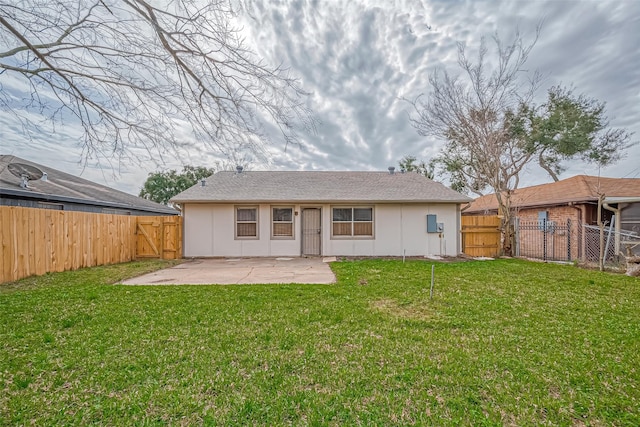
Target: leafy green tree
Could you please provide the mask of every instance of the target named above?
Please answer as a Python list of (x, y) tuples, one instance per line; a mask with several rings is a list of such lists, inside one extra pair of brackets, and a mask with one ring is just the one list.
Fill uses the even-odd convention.
[(469, 59), (462, 43), (458, 47), (458, 64), (462, 72), (458, 75), (437, 71), (428, 77), (432, 92), (426, 97), (419, 96), (411, 102), (416, 112), (410, 121), (420, 135), (436, 137), (447, 142), (435, 161), (450, 177), (452, 188), (481, 195), (488, 190), (493, 192), (497, 200), (499, 213), (503, 218), (503, 253), (510, 256), (513, 237), (511, 195), (518, 186), (521, 173), (527, 165), (536, 162), (555, 179), (561, 170), (561, 161), (578, 158), (604, 166), (616, 161), (628, 145), (631, 134), (621, 129), (609, 129), (603, 104), (581, 95), (576, 97), (568, 90), (552, 87), (547, 101), (538, 107), (533, 101), (541, 79), (537, 73), (525, 76), (527, 58), (537, 39), (527, 45), (517, 33), (512, 43), (504, 43), (495, 36), (495, 58), (487, 65), (488, 48), (483, 38), (476, 61)]
[(180, 174), (175, 170), (163, 172), (150, 173), (141, 190), (139, 196), (152, 201), (166, 205), (172, 197), (196, 184), (199, 180), (204, 179), (214, 174), (215, 170), (212, 168), (185, 166)]
[(411, 155), (405, 155), (398, 163), (401, 170), (408, 172), (416, 172), (432, 180), (434, 179), (435, 173), (435, 165), (433, 159), (428, 163), (423, 160), (418, 161), (416, 157)]
[(623, 129), (611, 129), (605, 113), (605, 104), (584, 95), (575, 96), (571, 90), (555, 86), (549, 90), (547, 102), (538, 107), (522, 103), (510, 124), (511, 135), (524, 144), (525, 152), (532, 153), (537, 158), (537, 162), (551, 177), (554, 181), (558, 181), (558, 175), (565, 170), (560, 162), (577, 158), (600, 166), (609, 165), (619, 160), (628, 146), (631, 134)]

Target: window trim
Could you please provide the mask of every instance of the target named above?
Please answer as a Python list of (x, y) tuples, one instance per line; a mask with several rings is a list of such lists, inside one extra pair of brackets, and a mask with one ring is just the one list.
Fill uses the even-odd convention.
[[(332, 205), (330, 208), (330, 230), (331, 228), (330, 238), (337, 240), (370, 240), (375, 239), (375, 206), (371, 205)], [(351, 209), (351, 221), (334, 221), (334, 209)], [(351, 235), (334, 235), (334, 223), (347, 223), (351, 224)], [(354, 232), (355, 227), (353, 226), (357, 223), (371, 223), (371, 235), (355, 235)], [(356, 221), (354, 209), (371, 209), (371, 221)]]
[[(259, 223), (260, 211), (259, 206), (253, 205), (235, 205), (234, 208), (234, 240), (259, 240), (260, 236), (260, 228)], [(256, 223), (256, 236), (238, 236), (238, 209), (254, 209), (256, 213), (256, 217), (255, 221), (243, 221), (239, 223)]]
[[(295, 207), (291, 205), (271, 205), (270, 208), (270, 230), (271, 240), (295, 240)], [(275, 223), (279, 223), (286, 224), (291, 223), (291, 236), (274, 236), (274, 227)], [(280, 221), (274, 222), (274, 209), (291, 209), (291, 221)]]

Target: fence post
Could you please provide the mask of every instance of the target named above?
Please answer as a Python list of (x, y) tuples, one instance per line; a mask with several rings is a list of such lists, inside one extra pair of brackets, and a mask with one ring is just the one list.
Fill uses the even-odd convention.
[(547, 219), (543, 218), (543, 259), (546, 263), (547, 259)]
[(571, 219), (567, 219), (567, 257), (568, 261), (571, 261)]
[(520, 219), (519, 217), (515, 217), (515, 226), (514, 235), (515, 243), (514, 241), (515, 251), (515, 256), (518, 257), (520, 256)]
[(578, 244), (577, 248), (578, 256), (577, 255), (578, 260), (586, 261), (586, 236), (584, 225), (581, 221), (577, 221), (577, 244)]

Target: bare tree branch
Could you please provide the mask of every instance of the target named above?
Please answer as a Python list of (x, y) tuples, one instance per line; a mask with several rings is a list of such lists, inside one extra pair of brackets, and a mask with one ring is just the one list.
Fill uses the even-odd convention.
[[(458, 44), (458, 64), (463, 74), (454, 77), (446, 71), (438, 71), (429, 77), (432, 92), (428, 98), (419, 97), (411, 101), (416, 115), (410, 119), (419, 134), (433, 136), (447, 141), (446, 146), (437, 160), (449, 174), (455, 189), (481, 195), (488, 189), (495, 193), (507, 231), (510, 221), (510, 196), (519, 183), (519, 175), (533, 155), (521, 140), (513, 137), (511, 130), (511, 119), (521, 104), (530, 102), (539, 82), (535, 76), (527, 83), (522, 83), (521, 76), (524, 72), (524, 65), (532, 48), (537, 40), (537, 36), (531, 44), (525, 44), (517, 32), (513, 41), (505, 45), (496, 35), (493, 39), (495, 46), (495, 63), (492, 69), (487, 64), (488, 51), (486, 40), (482, 39), (479, 47), (477, 59), (473, 61), (468, 58), (466, 48), (463, 44)], [(510, 253), (509, 239), (506, 235), (503, 250)]]
[(0, 95), (0, 105), (18, 115), (21, 110), (35, 110), (49, 118), (53, 124), (76, 122), (84, 129), (83, 144), (85, 157), (129, 156), (134, 149), (143, 148), (157, 157), (185, 145), (185, 128), (192, 134), (191, 138), (221, 153), (249, 151), (258, 156), (266, 156), (265, 145), (270, 142), (271, 129), (277, 129), (286, 144), (297, 143), (300, 132), (314, 132), (316, 123), (304, 99), (307, 95), (286, 68), (268, 66), (246, 47), (239, 31), (232, 23), (236, 13), (228, 0), (219, 0), (199, 3), (188, 0), (153, 2), (142, 0), (96, 0), (89, 2), (74, 0), (33, 0), (18, 3), (0, 2), (0, 85), (8, 74), (22, 76), (31, 88), (32, 97), (21, 103), (4, 93)]

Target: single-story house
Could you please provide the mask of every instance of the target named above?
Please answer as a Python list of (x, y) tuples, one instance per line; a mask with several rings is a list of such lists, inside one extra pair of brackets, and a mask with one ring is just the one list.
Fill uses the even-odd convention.
[(62, 210), (144, 216), (179, 215), (178, 211), (170, 207), (101, 185), (85, 179), (39, 164), (11, 155), (0, 155), (0, 205)]
[[(570, 254), (570, 259), (583, 258), (588, 255), (585, 249), (587, 235), (586, 231), (597, 224), (599, 193), (605, 196), (601, 217), (606, 224), (611, 225), (619, 232), (640, 234), (640, 178), (610, 178), (582, 175), (573, 177), (555, 182), (517, 189), (511, 195), (511, 206), (520, 224), (533, 224), (521, 228), (519, 248), (527, 254), (536, 242), (542, 242), (538, 234), (546, 234), (545, 244), (553, 246), (553, 250), (559, 254)], [(462, 215), (499, 215), (495, 194), (488, 194), (476, 199), (462, 209)], [(612, 253), (618, 254), (621, 247), (617, 244)], [(528, 246), (527, 238), (532, 243)]]
[(184, 219), (184, 257), (294, 256), (424, 256), (433, 255), (454, 256), (460, 253), (460, 206), (471, 199), (417, 173), (397, 173), (391, 168), (386, 172), (277, 171), (244, 171), (239, 166), (235, 172), (219, 172), (172, 198), (172, 202), (180, 205)]

